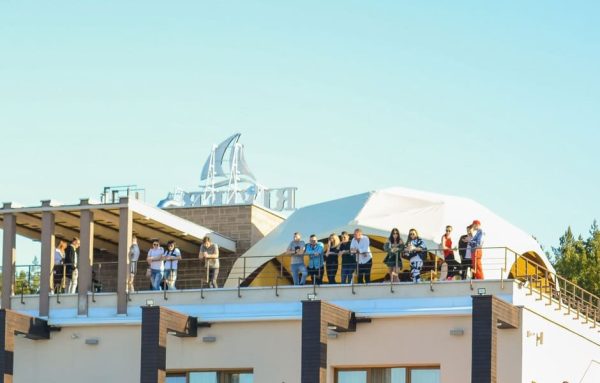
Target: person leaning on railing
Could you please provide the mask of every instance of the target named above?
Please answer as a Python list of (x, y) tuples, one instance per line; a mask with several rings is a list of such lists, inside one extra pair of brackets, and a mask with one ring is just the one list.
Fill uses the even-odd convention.
[[(304, 261), (304, 250), (306, 245), (304, 241), (302, 241), (300, 232), (294, 232), (293, 239), (290, 243), (285, 253), (287, 255), (292, 256), (290, 261), (292, 277), (294, 285), (304, 285), (307, 277), (307, 270)], [(301, 274), (301, 277), (298, 276)]]
[(51, 286), (53, 292), (58, 293), (64, 293), (65, 286), (64, 282), (65, 272), (65, 267), (64, 263), (65, 251), (67, 246), (67, 242), (63, 240), (59, 240), (58, 244), (55, 250), (54, 256), (53, 279), (53, 286)]
[(177, 290), (175, 285), (177, 278), (178, 261), (182, 260), (182, 256), (180, 250), (176, 246), (175, 240), (171, 240), (167, 242), (167, 249), (164, 256), (165, 262), (165, 274), (166, 286), (168, 290)]
[(326, 271), (328, 279), (328, 284), (335, 284), (337, 280), (335, 280), (339, 264), (339, 256), (340, 238), (334, 233), (329, 235), (325, 258)]
[(309, 259), (308, 268), (308, 273), (311, 277), (313, 284), (318, 284), (319, 286), (322, 282), (324, 271), (324, 247), (322, 243), (318, 242), (316, 235), (311, 235), (308, 243), (305, 248), (305, 255), (308, 255)]
[(164, 269), (164, 248), (160, 246), (160, 242), (159, 239), (152, 239), (152, 248), (148, 251), (147, 258), (147, 262), (150, 268), (151, 288), (153, 290), (161, 290), (161, 282), (163, 277)]
[(413, 228), (409, 230), (409, 236), (407, 240), (405, 251), (409, 260), (411, 267), (411, 276), (414, 283), (418, 283), (422, 277), (420, 275), (424, 260), (427, 253), (427, 248), (423, 240), (420, 238), (416, 229)]
[(208, 272), (209, 288), (217, 288), (218, 286), (217, 279), (220, 265), (219, 260), (219, 249), (217, 244), (211, 242), (211, 238), (209, 236), (205, 236), (202, 241), (199, 254), (199, 259), (204, 259), (208, 268)]
[(461, 264), (456, 260), (454, 251), (452, 247), (453, 243), (452, 241), (451, 234), (453, 230), (452, 226), (447, 225), (445, 229), (445, 233), (441, 236), (440, 244), (443, 254), (444, 258), (447, 268), (447, 272), (446, 279), (450, 280), (454, 279), (455, 276), (459, 274)]
[(350, 248), (352, 253), (357, 257), (358, 267), (358, 283), (370, 283), (371, 270), (372, 266), (372, 255), (370, 249), (370, 242), (368, 237), (362, 233), (362, 230), (358, 228), (354, 232), (354, 238), (352, 239)]
[(341, 257), (341, 262), (342, 266), (341, 273), (341, 284), (347, 284), (351, 283), (353, 275), (356, 269), (356, 259), (355, 255), (351, 254), (350, 247), (351, 249), (351, 243), (349, 235), (345, 230), (341, 234), (341, 241), (339, 247), (339, 254)]
[(384, 250), (387, 254), (384, 261), (388, 269), (388, 273), (392, 282), (399, 282), (399, 273), (402, 267), (402, 263), (400, 256), (404, 249), (404, 243), (401, 238), (399, 230), (397, 228), (393, 228), (388, 239), (384, 245)]

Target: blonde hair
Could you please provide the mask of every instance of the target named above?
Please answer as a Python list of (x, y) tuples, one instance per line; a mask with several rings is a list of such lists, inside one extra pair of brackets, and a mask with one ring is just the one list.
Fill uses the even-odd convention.
[(329, 240), (333, 242), (329, 244), (329, 247), (335, 247), (339, 246), (340, 242), (341, 242), (339, 236), (334, 233), (333, 233), (329, 235)]

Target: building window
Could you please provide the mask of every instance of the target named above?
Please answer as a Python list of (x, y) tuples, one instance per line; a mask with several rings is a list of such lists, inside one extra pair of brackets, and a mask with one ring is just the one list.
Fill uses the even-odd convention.
[(190, 371), (188, 372), (168, 373), (167, 376), (166, 383), (253, 383), (253, 372), (249, 371)]
[(439, 367), (395, 367), (393, 368), (371, 368), (349, 369), (340, 369), (336, 370), (336, 383), (440, 383), (440, 372)]

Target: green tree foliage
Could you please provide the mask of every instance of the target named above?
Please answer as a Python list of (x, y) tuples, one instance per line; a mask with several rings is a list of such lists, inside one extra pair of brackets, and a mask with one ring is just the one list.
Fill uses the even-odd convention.
[(559, 241), (559, 247), (552, 249), (554, 255), (553, 264), (558, 274), (596, 295), (600, 296), (600, 229), (596, 221), (594, 221), (589, 232), (589, 237), (584, 239), (581, 235), (576, 238), (573, 233), (570, 226)]

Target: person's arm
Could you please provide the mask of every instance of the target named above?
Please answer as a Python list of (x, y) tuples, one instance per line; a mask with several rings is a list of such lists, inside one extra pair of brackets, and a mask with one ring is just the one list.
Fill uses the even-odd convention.
[(390, 241), (386, 241), (384, 245), (383, 250), (386, 252), (390, 252), (391, 250), (391, 245)]
[(181, 251), (177, 248), (175, 248), (173, 253), (172, 260), (182, 260), (182, 258)]
[(214, 254), (210, 254), (207, 252), (205, 252), (205, 258), (210, 259), (218, 259), (219, 255), (219, 250), (217, 245), (215, 244), (213, 245), (215, 250)]

